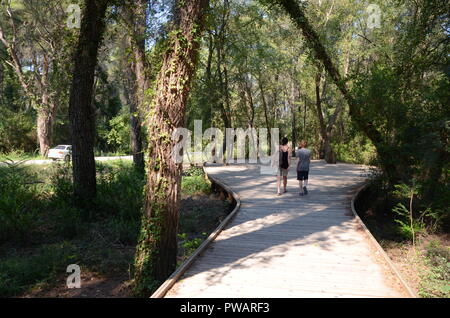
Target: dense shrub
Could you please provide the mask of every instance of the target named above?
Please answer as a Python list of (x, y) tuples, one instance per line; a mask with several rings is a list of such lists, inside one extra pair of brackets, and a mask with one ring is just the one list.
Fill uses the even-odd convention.
[(208, 194), (211, 193), (211, 186), (210, 181), (206, 180), (204, 176), (185, 176), (182, 180), (182, 186), (181, 184), (182, 193), (186, 195), (204, 194)]
[(420, 296), (428, 298), (432, 298), (436, 297), (443, 298), (450, 298), (450, 287), (448, 283), (450, 280), (450, 248), (442, 245), (437, 242), (432, 241), (427, 246), (424, 254), (426, 264), (428, 268), (421, 275), (422, 280), (419, 289)]
[[(118, 161), (110, 161), (105, 163), (97, 163), (97, 196), (94, 206), (86, 213), (75, 206), (73, 201), (72, 168), (68, 163), (38, 166), (18, 164), (0, 165), (0, 297), (18, 296), (34, 287), (50, 287), (60, 282), (68, 264), (77, 264), (90, 271), (109, 274), (129, 270), (140, 228), (140, 218), (144, 197), (145, 176), (135, 169), (132, 162)], [(185, 258), (199, 245), (209, 230), (221, 221), (223, 210), (219, 204), (213, 204), (207, 199), (197, 201), (188, 196), (189, 204), (184, 203), (183, 209), (184, 213), (180, 213), (180, 231), (189, 235), (180, 239), (180, 251)], [(211, 187), (200, 167), (187, 170), (182, 182), (183, 193), (187, 195), (211, 194)], [(202, 204), (211, 204), (206, 209)]]
[(39, 201), (38, 181), (37, 176), (18, 164), (9, 163), (0, 167), (0, 244), (10, 240), (23, 240), (31, 236), (34, 228), (36, 218), (38, 213)]
[(8, 297), (16, 295), (26, 290), (31, 285), (47, 282), (51, 280), (55, 280), (60, 273), (65, 271), (68, 264), (78, 263), (79, 259), (78, 250), (73, 244), (66, 242), (55, 244), (47, 245), (40, 248), (31, 255), (23, 255), (13, 256), (0, 260), (0, 297)]
[(143, 203), (143, 194), (145, 182), (144, 174), (135, 169), (131, 162), (116, 161), (118, 162), (105, 164), (98, 163), (97, 168), (98, 172), (97, 185), (97, 201), (96, 199), (97, 212), (104, 216), (113, 216), (124, 221), (136, 221), (140, 220), (140, 214)]

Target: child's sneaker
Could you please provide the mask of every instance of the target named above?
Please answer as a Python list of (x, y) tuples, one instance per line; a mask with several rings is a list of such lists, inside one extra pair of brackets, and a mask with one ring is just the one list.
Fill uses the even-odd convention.
[(299, 195), (301, 197), (305, 196), (304, 195), (304, 194), (300, 192)]
[(308, 193), (308, 191), (305, 185), (303, 188), (303, 190), (305, 195), (309, 194)]

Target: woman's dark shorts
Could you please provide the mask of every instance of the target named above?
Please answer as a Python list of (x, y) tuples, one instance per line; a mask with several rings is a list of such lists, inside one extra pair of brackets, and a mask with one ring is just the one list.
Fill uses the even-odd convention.
[(297, 180), (308, 180), (309, 175), (309, 171), (297, 171)]

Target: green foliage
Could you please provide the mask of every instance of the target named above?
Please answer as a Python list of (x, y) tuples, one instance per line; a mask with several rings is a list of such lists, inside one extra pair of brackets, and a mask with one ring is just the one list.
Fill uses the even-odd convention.
[(182, 250), (180, 254), (184, 256), (184, 258), (186, 258), (190, 256), (203, 242), (206, 239), (207, 235), (206, 233), (202, 233), (201, 237), (199, 237), (189, 238), (188, 234), (187, 233), (183, 233), (178, 235), (179, 243), (179, 245)]
[(411, 185), (403, 184), (395, 185), (395, 190), (391, 193), (399, 199), (409, 199), (409, 209), (402, 203), (397, 203), (397, 205), (393, 207), (392, 211), (400, 217), (394, 220), (399, 226), (399, 231), (402, 236), (415, 242), (416, 236), (427, 233), (427, 231), (432, 232), (439, 230), (441, 223), (445, 216), (444, 210), (438, 209), (432, 209), (431, 206), (418, 211), (414, 207), (414, 197), (418, 196), (421, 192), (421, 186), (414, 178)]
[(36, 148), (36, 141), (35, 126), (33, 122), (33, 117), (26, 113), (22, 112), (11, 112), (0, 107), (0, 118), (3, 118), (0, 122), (0, 152), (10, 152), (16, 150), (20, 150), (29, 152), (33, 152)]
[(419, 288), (419, 294), (421, 297), (432, 298), (450, 298), (450, 248), (441, 245), (437, 242), (432, 241), (427, 245), (424, 255), (427, 268), (421, 275), (421, 280)]
[(28, 110), (24, 110), (24, 100), (19, 98), (20, 94), (20, 91), (17, 84), (11, 82), (14, 80), (7, 77), (6, 79), (6, 83), (3, 83), (5, 89), (0, 88), (0, 93), (4, 94), (0, 99), (0, 153), (8, 153), (16, 151), (28, 152), (32, 152), (36, 150), (36, 127), (34, 114)]
[[(139, 236), (145, 179), (143, 175), (135, 170), (132, 163), (118, 160), (97, 164), (98, 188), (96, 206), (87, 219), (82, 211), (74, 207), (72, 196), (72, 170), (69, 164), (54, 164), (46, 166), (38, 166), (15, 164), (0, 166), (0, 229), (2, 258), (0, 262), (0, 297), (16, 296), (36, 286), (50, 286), (61, 283), (58, 279), (65, 275), (66, 266), (73, 263), (93, 271), (110, 274), (116, 271), (123, 273), (132, 265), (133, 252)], [(180, 216), (180, 231), (189, 235), (180, 241), (181, 254), (187, 257), (199, 246), (207, 234), (198, 232), (208, 231), (218, 223), (218, 216), (209, 209), (191, 208)], [(205, 179), (202, 168), (194, 168), (188, 170), (183, 178), (189, 180), (184, 186), (194, 185), (188, 192), (197, 194), (210, 193), (210, 185)], [(19, 249), (15, 252), (8, 249), (9, 244), (28, 247), (26, 254)], [(147, 284), (150, 289), (157, 287), (157, 283), (153, 281)], [(125, 253), (115, 247), (126, 247), (130, 250)], [(151, 233), (157, 233), (154, 227), (147, 227)], [(2, 251), (8, 251), (13, 254), (6, 254)]]
[[(364, 13), (366, 2), (342, 0), (338, 1), (301, 1), (301, 9), (338, 70), (346, 70), (345, 81), (357, 107), (351, 114), (346, 103), (328, 75), (323, 77), (322, 98), (324, 120), (330, 122), (339, 106), (343, 106), (330, 133), (337, 160), (354, 163), (375, 164), (395, 176), (386, 175), (390, 184), (385, 188), (388, 193), (396, 183), (401, 183), (393, 194), (397, 205), (389, 204), (385, 210), (392, 210), (401, 235), (414, 241), (417, 234), (449, 227), (449, 147), (448, 136), (450, 79), (448, 75), (448, 4), (444, 0), (406, 1), (387, 0), (382, 3), (383, 19), (381, 29), (367, 29)], [(194, 119), (202, 119), (205, 127), (279, 127), (282, 135), (308, 140), (315, 154), (319, 153), (320, 139), (315, 97), (314, 79), (317, 72), (317, 58), (296, 27), (284, 15), (280, 3), (299, 4), (299, 1), (213, 1), (200, 55), (201, 65), (188, 105), (187, 126), (192, 127)], [(124, 244), (136, 241), (143, 202), (144, 177), (125, 163), (98, 164), (98, 191), (95, 207), (86, 213), (73, 207), (71, 166), (55, 166), (49, 178), (22, 166), (0, 166), (0, 242), (25, 242), (37, 233), (40, 240), (50, 233), (68, 239), (85, 235), (94, 223), (108, 228), (108, 235), (113, 242)], [(4, 47), (0, 47), (0, 151), (0, 160), (22, 158), (21, 152), (34, 153), (36, 146), (36, 109), (42, 107), (40, 90), (45, 86), (58, 108), (55, 124), (55, 141), (65, 143), (69, 140), (68, 89), (70, 83), (71, 55), (77, 32), (61, 27), (66, 17), (60, 1), (11, 1), (17, 30), (16, 47), (30, 91), (26, 93), (14, 69), (9, 65), (12, 61)], [(130, 149), (129, 109), (122, 100), (132, 101), (133, 75), (123, 72), (132, 60), (124, 26), (111, 18), (104, 41), (105, 50), (100, 52), (93, 103), (96, 119), (96, 148), (99, 153), (128, 153)], [(167, 40), (167, 22), (149, 18), (149, 27), (148, 72), (147, 108), (156, 93), (156, 77), (163, 62), (163, 54), (173, 43)], [(211, 187), (200, 168), (192, 168), (185, 172), (181, 187), (184, 195), (211, 194)], [(0, 7), (0, 18), (8, 42), (14, 38), (4, 2)], [(368, 123), (379, 132), (379, 140), (370, 140), (354, 122)], [(179, 224), (193, 232), (200, 211), (196, 211)], [(44, 60), (50, 62), (48, 86), (39, 81)], [(159, 233), (149, 224), (144, 224), (140, 238), (148, 238)], [(149, 15), (155, 16), (167, 2), (156, 1)], [(183, 247), (193, 249), (198, 242), (193, 239)], [(163, 202), (154, 204), (157, 211), (162, 209)], [(179, 45), (186, 46), (186, 38), (180, 38)], [(148, 116), (152, 113), (148, 108), (141, 111)], [(170, 139), (169, 135), (161, 133), (160, 138)], [(23, 284), (16, 280), (12, 285)], [(201, 28), (194, 26), (194, 33)]]
[(140, 214), (143, 203), (143, 194), (145, 182), (144, 175), (133, 167), (132, 162), (119, 161), (113, 162), (109, 162), (106, 164), (97, 163), (99, 174), (97, 181), (97, 199), (96, 204), (97, 206), (96, 215), (115, 216), (127, 223), (132, 221), (137, 223), (140, 219)]
[(127, 270), (132, 259), (132, 254), (122, 252), (119, 250), (111, 248), (111, 244), (116, 242), (98, 240), (98, 237), (90, 236), (86, 236), (82, 240), (62, 241), (58, 243), (45, 244), (26, 253), (13, 253), (5, 257), (0, 260), (0, 297), (8, 297), (17, 296), (36, 287), (50, 288), (63, 282), (66, 275), (66, 269), (69, 264), (78, 264), (81, 268), (83, 272), (91, 271), (103, 274), (110, 274), (122, 273)]
[(140, 222), (139, 220), (125, 220), (118, 217), (113, 217), (106, 221), (105, 225), (112, 237), (111, 241), (127, 245), (132, 245), (136, 244), (139, 232), (139, 228)]
[(187, 170), (183, 171), (184, 176), (190, 176), (188, 177), (199, 176), (204, 176), (204, 172), (202, 168), (193, 166), (195, 167), (189, 167)]
[(55, 164), (50, 178), (53, 192), (57, 200), (57, 201), (61, 201), (68, 202), (72, 199), (73, 192), (72, 171), (71, 166), (67, 164)]
[(126, 153), (130, 152), (130, 114), (122, 113), (112, 118), (109, 122), (108, 128), (103, 130), (103, 129), (99, 131), (99, 136), (105, 140), (110, 149), (114, 149), (119, 152)]
[[(383, 163), (382, 167), (388, 172), (391, 183), (400, 181), (405, 182), (414, 178), (430, 189), (423, 189), (428, 196), (433, 193), (432, 189), (442, 182), (444, 157), (448, 152), (448, 141), (444, 125), (450, 114), (444, 105), (448, 104), (450, 83), (448, 75), (444, 67), (448, 62), (448, 58), (444, 52), (448, 50), (447, 35), (444, 28), (439, 27), (442, 18), (448, 17), (448, 7), (442, 2), (433, 1), (433, 3), (426, 1), (413, 4), (404, 2), (390, 1), (390, 5), (384, 8), (388, 11), (384, 14), (382, 27), (385, 37), (373, 33), (365, 44), (371, 48), (366, 54), (372, 60), (365, 69), (356, 74), (352, 92), (361, 108), (362, 119), (374, 125), (383, 137), (376, 144), (378, 154)], [(417, 12), (418, 14), (395, 15), (396, 11)], [(387, 38), (391, 38), (397, 45), (390, 45)], [(424, 198), (430, 201), (435, 197)]]
[(0, 153), (0, 161), (2, 162), (7, 161), (11, 162), (12, 161), (17, 162), (31, 160), (45, 159), (36, 153), (26, 153), (22, 150), (12, 150), (12, 151), (5, 153)]
[(17, 295), (35, 285), (46, 283), (54, 283), (62, 271), (63, 273), (68, 265), (79, 262), (79, 256), (78, 251), (74, 245), (68, 242), (47, 245), (40, 248), (34, 253), (30, 255), (13, 256), (0, 260), (0, 297), (9, 297)]
[(29, 172), (22, 164), (7, 163), (7, 166), (0, 166), (0, 244), (10, 240), (17, 240), (22, 241), (31, 237), (35, 228), (35, 220), (38, 212), (40, 193), (38, 192), (37, 177), (34, 173)]
[(424, 225), (422, 221), (418, 221), (414, 218), (413, 209), (413, 202), (414, 196), (418, 194), (418, 187), (414, 179), (412, 185), (400, 184), (395, 186), (396, 190), (392, 194), (409, 199), (409, 210), (401, 203), (398, 204), (393, 208), (393, 212), (397, 214), (407, 220), (409, 221), (406, 223), (400, 219), (395, 220), (400, 226), (400, 232), (404, 235), (412, 239), (413, 245), (415, 244), (416, 236), (419, 232), (424, 231)]
[[(13, 296), (25, 291), (37, 284), (51, 285), (56, 283), (55, 279), (65, 272), (66, 265), (74, 263), (88, 265), (93, 270), (108, 273), (117, 269), (126, 270), (132, 259), (131, 253), (124, 255), (110, 248), (114, 244), (128, 244), (135, 245), (139, 229), (140, 213), (143, 197), (144, 176), (136, 172), (131, 163), (109, 162), (98, 166), (100, 178), (97, 202), (99, 209), (90, 214), (96, 218), (85, 219), (82, 211), (74, 207), (72, 199), (71, 166), (63, 164), (55, 164), (49, 167), (43, 166), (34, 167), (17, 164), (0, 167), (0, 249), (10, 244), (20, 243), (32, 249), (32, 253), (12, 255), (5, 255), (0, 262), (0, 297)], [(60, 240), (71, 240), (58, 243), (46, 243)]]
[(194, 175), (192, 176), (187, 176), (182, 179), (181, 190), (184, 195), (206, 194), (210, 194), (211, 192), (211, 185), (209, 181), (210, 180), (205, 179), (205, 175)]
[[(410, 212), (402, 203), (398, 203), (392, 210), (392, 211), (402, 218), (395, 219), (395, 222), (399, 224), (399, 234), (405, 238), (412, 240), (418, 235), (425, 233), (426, 229), (425, 224), (421, 218), (417, 220), (415, 219), (411, 220)], [(426, 211), (421, 214), (422, 217), (428, 215)]]
[(369, 165), (373, 165), (376, 161), (376, 153), (375, 148), (368, 140), (364, 140), (364, 138), (359, 138), (357, 137), (347, 142), (337, 142), (333, 143), (333, 149), (335, 152), (337, 161), (340, 161), (348, 163), (360, 164)]

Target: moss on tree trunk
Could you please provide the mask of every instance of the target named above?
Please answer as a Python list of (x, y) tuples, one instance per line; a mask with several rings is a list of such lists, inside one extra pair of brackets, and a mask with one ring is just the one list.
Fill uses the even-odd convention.
[(176, 143), (171, 137), (174, 130), (185, 125), (185, 112), (191, 81), (195, 74), (199, 44), (205, 10), (209, 4), (209, 0), (185, 0), (176, 2), (173, 29), (169, 35), (170, 45), (165, 54), (163, 64), (158, 77), (156, 96), (150, 108), (149, 121), (149, 157), (147, 171), (146, 199), (143, 212), (141, 230), (135, 260), (135, 294), (142, 296), (148, 296), (176, 269), (178, 218), (180, 195), (182, 165), (172, 160), (172, 149)]

